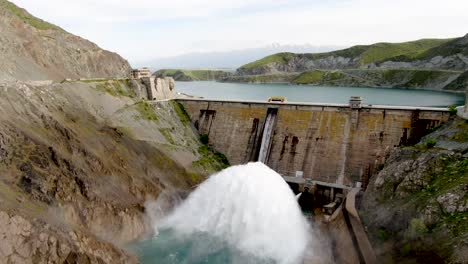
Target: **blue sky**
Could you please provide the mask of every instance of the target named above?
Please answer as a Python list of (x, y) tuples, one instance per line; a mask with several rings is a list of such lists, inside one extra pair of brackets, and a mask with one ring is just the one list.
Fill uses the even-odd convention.
[(58, 25), (70, 32), (88, 39), (107, 49), (117, 52), (133, 63), (160, 57), (168, 57), (193, 52), (225, 51), (260, 47), (278, 43), (286, 45), (295, 44), (309, 44), (317, 46), (349, 46), (359, 44), (370, 44), (376, 42), (395, 42), (426, 38), (442, 38), (462, 36), (468, 32), (468, 0), (447, 0), (443, 1), (427, 0), (278, 0), (171, 0), (25, 0), (11, 0), (16, 4), (27, 9), (34, 15)]

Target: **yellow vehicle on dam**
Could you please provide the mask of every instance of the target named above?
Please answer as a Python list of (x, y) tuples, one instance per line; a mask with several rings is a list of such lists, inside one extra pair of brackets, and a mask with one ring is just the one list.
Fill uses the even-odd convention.
[(287, 102), (287, 98), (282, 96), (271, 96), (273, 97), (269, 97), (267, 101), (270, 102), (278, 102), (282, 103)]

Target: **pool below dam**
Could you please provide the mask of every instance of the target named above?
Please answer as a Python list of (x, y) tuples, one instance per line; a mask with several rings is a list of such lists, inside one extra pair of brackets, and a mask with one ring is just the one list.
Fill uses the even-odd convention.
[(170, 213), (161, 219), (153, 219), (156, 236), (129, 246), (138, 255), (142, 263), (148, 264), (153, 263), (250, 263), (254, 264), (267, 263), (280, 263), (289, 264), (302, 263), (306, 253), (314, 255), (314, 237), (312, 229), (300, 208), (295, 195), (288, 185), (281, 176), (262, 163), (258, 162), (244, 165), (233, 166), (210, 177), (204, 182)]

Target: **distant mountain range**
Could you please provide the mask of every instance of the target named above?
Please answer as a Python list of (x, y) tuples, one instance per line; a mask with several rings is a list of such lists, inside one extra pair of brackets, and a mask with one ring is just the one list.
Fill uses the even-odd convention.
[(297, 53), (316, 52), (325, 52), (339, 49), (344, 47), (334, 46), (316, 46), (308, 44), (302, 45), (287, 45), (274, 44), (264, 47), (247, 49), (218, 52), (208, 52), (190, 53), (178, 56), (153, 59), (152, 60), (135, 63), (135, 66), (147, 66), (154, 70), (175, 68), (178, 69), (235, 69), (249, 62), (260, 59), (270, 54), (281, 52), (293, 52)]

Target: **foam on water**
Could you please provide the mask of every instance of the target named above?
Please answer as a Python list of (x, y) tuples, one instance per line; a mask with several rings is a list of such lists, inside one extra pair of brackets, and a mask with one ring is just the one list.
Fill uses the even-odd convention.
[(170, 230), (175, 233), (177, 237), (188, 237), (200, 234), (208, 234), (213, 237), (237, 251), (248, 256), (254, 256), (260, 259), (268, 259), (278, 263), (300, 263), (308, 243), (309, 235), (308, 224), (299, 207), (294, 194), (281, 176), (262, 163), (257, 162), (228, 168), (212, 176), (204, 182), (172, 213), (159, 223), (158, 228), (164, 230)]

